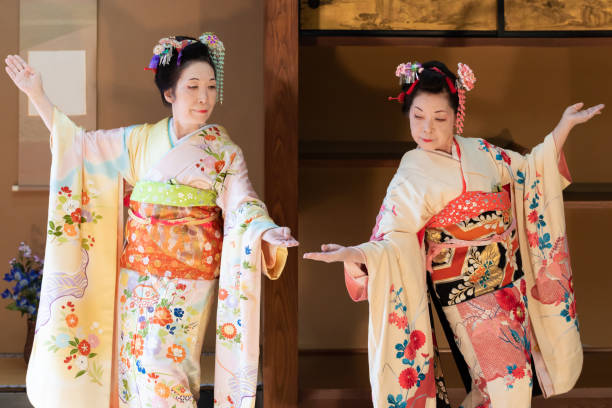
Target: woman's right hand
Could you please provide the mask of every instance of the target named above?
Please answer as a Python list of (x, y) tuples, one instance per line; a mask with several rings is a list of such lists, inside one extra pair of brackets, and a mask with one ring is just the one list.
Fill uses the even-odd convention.
[(29, 97), (43, 93), (42, 81), (40, 73), (36, 71), (30, 66), (18, 55), (8, 55), (5, 59), (6, 64), (5, 69), (9, 76), (18, 88)]
[(346, 247), (335, 244), (326, 244), (321, 246), (321, 252), (304, 253), (303, 258), (329, 263), (334, 262), (352, 262), (361, 264), (365, 264), (366, 260), (362, 252), (358, 249), (354, 247)]

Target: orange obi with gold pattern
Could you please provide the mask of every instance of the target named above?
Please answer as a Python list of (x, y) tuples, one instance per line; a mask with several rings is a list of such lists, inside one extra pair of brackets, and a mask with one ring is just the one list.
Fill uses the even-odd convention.
[(518, 237), (509, 192), (504, 189), (500, 192), (489, 193), (478, 191), (465, 192), (451, 202), (428, 222), (425, 228), (425, 238), (427, 254), (427, 268), (432, 278), (434, 289), (443, 306), (456, 304), (496, 290), (509, 284), (523, 276)]
[[(193, 205), (193, 200), (182, 205), (167, 205), (164, 200), (151, 199), (137, 190), (137, 184), (131, 197), (129, 209), (129, 218), (126, 225), (126, 237), (124, 249), (120, 261), (121, 267), (136, 271), (142, 275), (153, 275), (172, 278), (212, 280), (219, 276), (223, 235), (223, 226), (220, 207), (214, 205)], [(169, 190), (179, 190), (170, 185)]]

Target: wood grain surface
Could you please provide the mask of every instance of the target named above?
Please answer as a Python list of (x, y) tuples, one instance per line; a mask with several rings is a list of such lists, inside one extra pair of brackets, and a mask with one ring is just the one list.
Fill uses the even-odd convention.
[[(264, 92), (265, 114), (265, 201), (272, 217), (278, 225), (289, 226), (297, 238), (298, 210), (297, 192), (298, 166), (298, 12), (295, 3), (279, 0), (266, 0), (264, 19)], [(283, 274), (278, 281), (266, 280), (264, 284), (263, 317), (263, 359), (264, 403), (265, 408), (297, 407), (298, 378), (297, 365), (298, 356), (297, 329), (298, 325), (297, 304), (297, 251), (291, 248)]]

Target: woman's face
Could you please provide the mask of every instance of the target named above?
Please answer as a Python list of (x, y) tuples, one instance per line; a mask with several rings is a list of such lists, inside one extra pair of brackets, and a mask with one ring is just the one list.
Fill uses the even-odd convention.
[(425, 150), (440, 150), (451, 154), (451, 149), (453, 141), (455, 115), (446, 93), (433, 94), (420, 91), (414, 99), (409, 111), (409, 116), (411, 132), (412, 137), (419, 147)]
[(172, 104), (172, 109), (174, 120), (179, 122), (183, 128), (192, 127), (198, 128), (206, 123), (211, 114), (216, 103), (217, 91), (214, 70), (210, 64), (200, 61), (196, 61), (190, 63), (182, 72), (174, 88), (163, 92), (167, 101)]

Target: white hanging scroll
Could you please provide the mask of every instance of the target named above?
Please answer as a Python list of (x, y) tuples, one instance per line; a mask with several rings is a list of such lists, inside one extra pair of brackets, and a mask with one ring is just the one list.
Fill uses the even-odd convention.
[[(20, 55), (41, 74), (44, 88), (52, 102), (80, 125), (88, 129), (96, 129), (96, 63), (97, 41), (97, 0), (20, 0)], [(19, 138), (18, 183), (12, 190), (43, 190), (48, 189), (50, 163), (49, 132), (40, 118), (33, 105), (28, 101), (26, 96), (20, 93), (19, 108)]]

